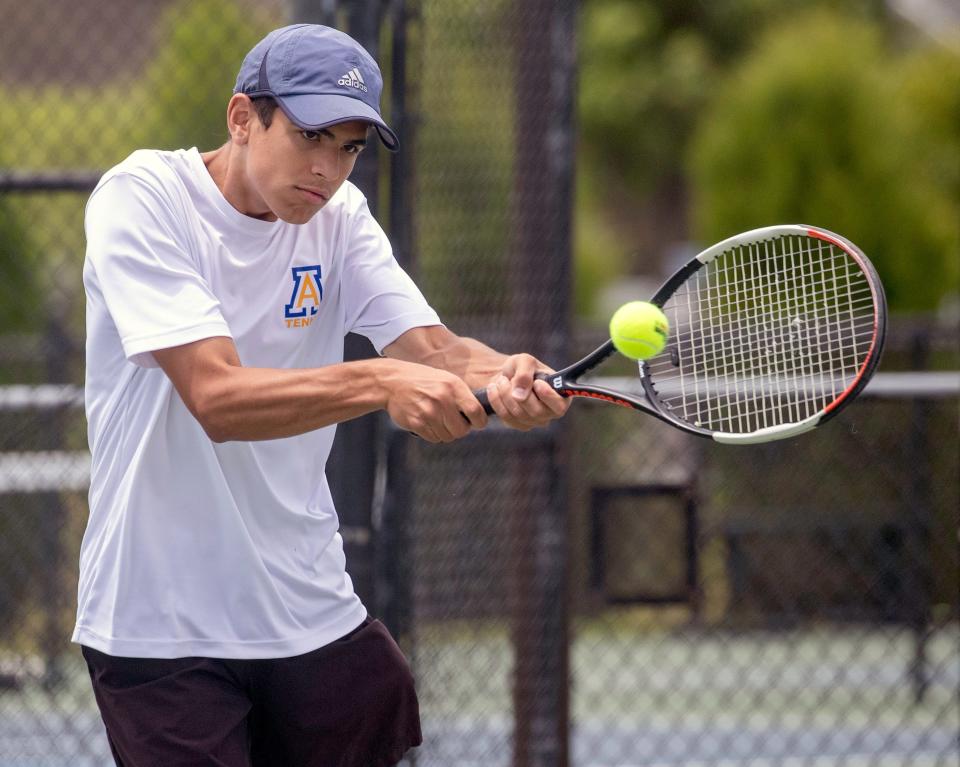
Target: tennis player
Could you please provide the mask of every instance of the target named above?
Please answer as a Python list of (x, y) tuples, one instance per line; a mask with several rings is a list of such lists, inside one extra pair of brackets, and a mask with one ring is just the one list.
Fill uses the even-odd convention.
[[(125, 767), (244, 765), (371, 767), (394, 764), (421, 739), (417, 700), (408, 664), (383, 626), (369, 617), (345, 570), (342, 540), (324, 471), (337, 422), (384, 409), (398, 426), (432, 442), (448, 442), (485, 426), (488, 420), (471, 390), (484, 387), (501, 421), (520, 430), (542, 426), (565, 413), (567, 403), (533, 375), (546, 367), (528, 354), (507, 356), (448, 330), (395, 260), (360, 191), (346, 180), (371, 136), (396, 151), (398, 139), (379, 114), (382, 77), (372, 57), (346, 34), (318, 25), (294, 25), (273, 31), (246, 56), (226, 110), (230, 140), (215, 151), (138, 151), (103, 176), (87, 205), (84, 279), (87, 301), (86, 402), (92, 463), (89, 522), (81, 549), (78, 618), (73, 639), (82, 646), (116, 763)], [(343, 337), (348, 331), (366, 335), (382, 357), (343, 363)]]

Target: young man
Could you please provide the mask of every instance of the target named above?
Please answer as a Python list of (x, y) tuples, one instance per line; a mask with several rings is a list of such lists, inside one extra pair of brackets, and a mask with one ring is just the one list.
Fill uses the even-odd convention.
[[(368, 617), (344, 569), (342, 542), (324, 471), (336, 423), (382, 408), (401, 427), (435, 443), (455, 440), (488, 422), (472, 390), (483, 386), (503, 422), (520, 430), (543, 425), (566, 412), (566, 402), (533, 375), (543, 365), (528, 355), (505, 356), (445, 328), (392, 256), (389, 245), (358, 190), (346, 181), (370, 133), (394, 150), (399, 142), (379, 114), (381, 75), (371, 56), (348, 36), (323, 26), (295, 25), (272, 32), (247, 55), (227, 108), (229, 142), (210, 153), (139, 151), (104, 176), (89, 201), (86, 216), (87, 369), (86, 396), (92, 464), (89, 523), (82, 545), (76, 642), (82, 645), (115, 760), (125, 767), (191, 765), (329, 765), (367, 767), (392, 764), (421, 739), (416, 697), (407, 663), (383, 627)], [(343, 364), (343, 335), (350, 331), (365, 334), (384, 357)]]

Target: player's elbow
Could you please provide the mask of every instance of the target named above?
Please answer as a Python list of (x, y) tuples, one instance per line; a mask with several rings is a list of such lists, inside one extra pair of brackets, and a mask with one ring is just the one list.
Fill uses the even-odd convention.
[(209, 406), (199, 412), (197, 419), (209, 439), (215, 443), (223, 443), (238, 440), (243, 438), (238, 426), (238, 420), (222, 407)]
[(222, 443), (236, 439), (234, 421), (223, 397), (212, 388), (195, 393), (185, 404), (210, 440), (216, 443)]
[(238, 394), (241, 365), (231, 338), (213, 337), (180, 346), (154, 351), (154, 357), (172, 382), (183, 403), (213, 442), (223, 442), (238, 438), (235, 434), (241, 404)]
[(208, 419), (200, 422), (208, 438), (215, 443), (224, 443), (235, 439), (230, 430), (225, 425), (217, 423)]

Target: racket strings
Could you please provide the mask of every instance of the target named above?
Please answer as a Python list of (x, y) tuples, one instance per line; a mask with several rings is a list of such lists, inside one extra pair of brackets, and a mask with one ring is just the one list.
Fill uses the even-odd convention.
[[(769, 397), (772, 406), (759, 409), (758, 413), (763, 419), (776, 409), (787, 409), (785, 420), (798, 420), (811, 414), (812, 408), (801, 410), (803, 402), (816, 405), (820, 403), (810, 399), (811, 385), (809, 376), (804, 374), (809, 360), (816, 356), (816, 365), (823, 371), (823, 343), (818, 342), (806, 344), (812, 353), (804, 355), (796, 337), (805, 329), (803, 318), (811, 315), (813, 294), (810, 290), (810, 261), (799, 260), (795, 247), (785, 247), (782, 251), (784, 270), (781, 275), (774, 274), (771, 279), (764, 279), (763, 269), (747, 271), (748, 279), (747, 283), (754, 295), (746, 295), (747, 301), (756, 299), (757, 282), (782, 282), (782, 292), (761, 292), (759, 304), (766, 308), (764, 328), (773, 335), (773, 355), (768, 345), (757, 345), (754, 350), (760, 354), (748, 354), (742, 358), (733, 358), (735, 363), (746, 361), (746, 365), (734, 366), (734, 375), (749, 374), (759, 360), (770, 372), (771, 368), (794, 377), (793, 386), (799, 396), (784, 398), (790, 392), (782, 386), (780, 377), (773, 378), (775, 395)], [(817, 248), (820, 257), (819, 271), (836, 273), (836, 260), (827, 271), (822, 258), (822, 248)], [(740, 401), (736, 410), (741, 422), (749, 414)], [(724, 285), (733, 285), (730, 275), (723, 274)], [(764, 257), (770, 259), (770, 244), (766, 242)], [(721, 273), (726, 271), (726, 261), (718, 263)], [(742, 258), (729, 261), (735, 265), (743, 263)], [(777, 334), (777, 326), (784, 329)], [(836, 343), (826, 347), (837, 348)], [(752, 389), (757, 394), (757, 386)]]
[(692, 275), (663, 306), (674, 330), (667, 350), (648, 362), (651, 379), (661, 399), (676, 416), (700, 427), (720, 431), (744, 433), (807, 419), (825, 410), (857, 378), (871, 347), (875, 329), (874, 290), (856, 261), (837, 246), (814, 237), (790, 236), (740, 246), (720, 255)]
[[(761, 292), (759, 304), (766, 308), (764, 328), (773, 333), (773, 355), (769, 345), (755, 347), (761, 351), (760, 360), (769, 371), (773, 368), (794, 378), (793, 384), (800, 396), (784, 399), (784, 387), (780, 386), (780, 378), (773, 378), (775, 394), (769, 398), (773, 406), (758, 409), (759, 416), (763, 419), (776, 409), (787, 409), (786, 420), (798, 420), (811, 414), (811, 409), (801, 410), (802, 402), (821, 404), (810, 400), (810, 377), (805, 375), (806, 363), (814, 354), (804, 354), (795, 337), (804, 330), (802, 317), (811, 316), (810, 262), (802, 260), (798, 265), (796, 249), (789, 247), (782, 250), (784, 268), (782, 274), (774, 274), (767, 282), (777, 283), (783, 281), (783, 292)], [(756, 355), (749, 353), (742, 357), (726, 357), (734, 361), (733, 375), (741, 377), (755, 369)], [(726, 274), (727, 263), (742, 264), (742, 258), (719, 263), (723, 283), (728, 286), (736, 285), (737, 275)], [(816, 351), (816, 364), (823, 370), (822, 342), (806, 344), (811, 352)], [(757, 275), (763, 276), (763, 272), (754, 270), (745, 284), (754, 289), (753, 296), (747, 295), (747, 300), (756, 300)], [(742, 424), (748, 413), (742, 400), (737, 403), (736, 414)], [(728, 291), (724, 301), (729, 305), (737, 297)], [(765, 258), (770, 259), (769, 242), (765, 246)], [(825, 271), (821, 257), (820, 271)], [(755, 384), (752, 389), (755, 395), (758, 389)], [(791, 301), (785, 302), (783, 297), (789, 297)], [(728, 411), (728, 419), (735, 414)], [(777, 325), (783, 329), (778, 334)]]

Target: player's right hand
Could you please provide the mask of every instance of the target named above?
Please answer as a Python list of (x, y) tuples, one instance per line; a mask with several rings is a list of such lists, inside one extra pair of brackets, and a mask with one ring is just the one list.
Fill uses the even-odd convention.
[(465, 382), (455, 375), (439, 369), (415, 363), (393, 361), (394, 374), (385, 376), (384, 384), (387, 392), (386, 409), (392, 420), (400, 427), (428, 441), (435, 443), (447, 443), (466, 436), (471, 430), (485, 428), (488, 418), (481, 405)]

